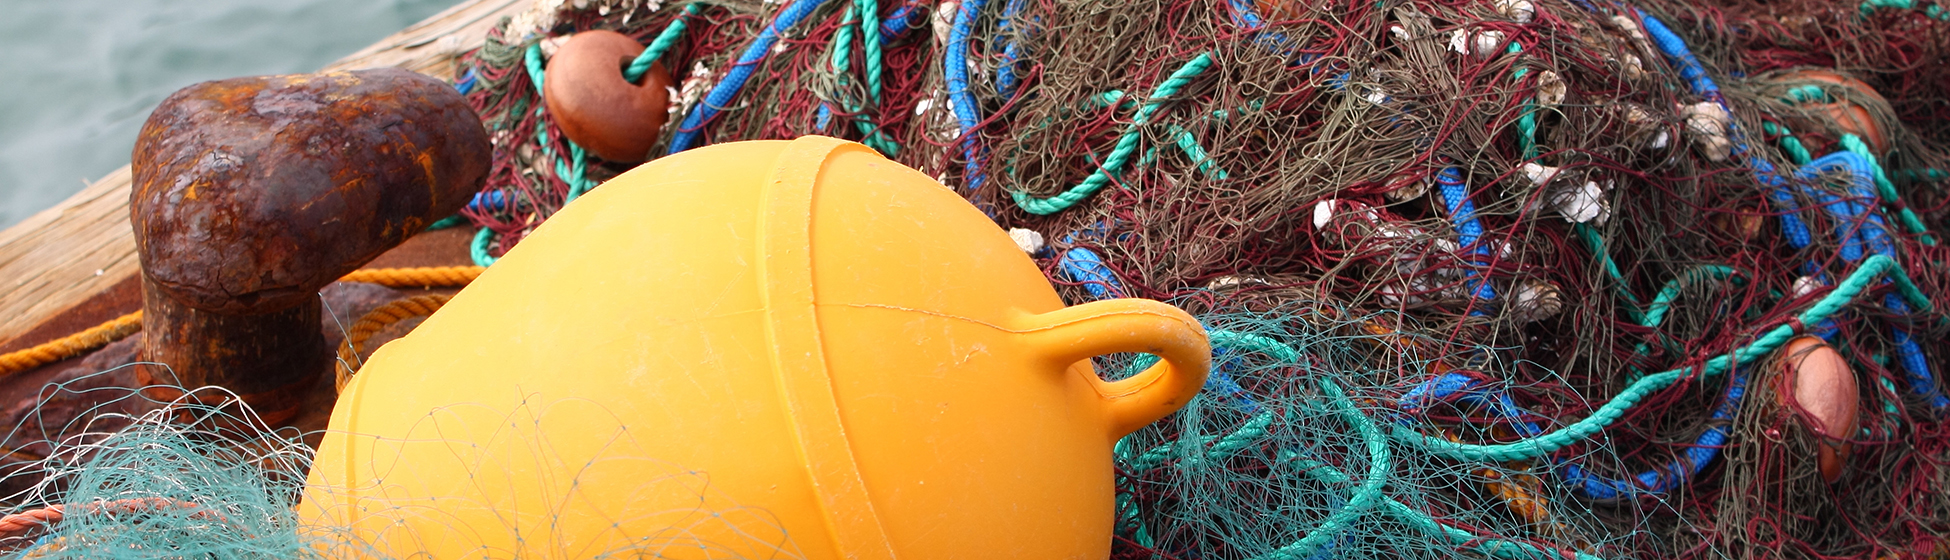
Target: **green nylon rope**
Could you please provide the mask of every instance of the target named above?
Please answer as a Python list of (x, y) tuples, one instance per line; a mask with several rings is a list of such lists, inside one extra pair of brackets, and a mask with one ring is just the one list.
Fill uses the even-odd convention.
[[(1363, 438), (1369, 461), (1367, 474), (1342, 508), (1331, 514), (1301, 540), (1259, 557), (1255, 560), (1292, 560), (1311, 557), (1332, 539), (1347, 529), (1364, 514), (1380, 505), (1391, 515), (1414, 525), (1427, 533), (1443, 535), (1453, 546), (1480, 551), (1490, 556), (1507, 560), (1541, 560), (1561, 558), (1561, 554), (1526, 543), (1506, 539), (1486, 538), (1439, 523), (1426, 513), (1415, 510), (1383, 494), (1393, 468), (1393, 459), (1387, 436), (1364, 413), (1360, 412), (1342, 388), (1331, 380), (1322, 378), (1319, 385), (1338, 415)], [(1213, 345), (1265, 354), (1282, 362), (1299, 363), (1300, 353), (1279, 341), (1258, 335), (1211, 328), (1207, 333)], [(1273, 417), (1272, 413), (1262, 413), (1216, 444), (1204, 456), (1206, 460), (1222, 460), (1233, 452), (1247, 447), (1246, 441), (1261, 436)], [(1352, 477), (1326, 463), (1298, 458), (1298, 454), (1289, 450), (1282, 453), (1283, 458), (1292, 462), (1310, 477), (1330, 485), (1344, 485), (1353, 481)], [(1140, 462), (1156, 454), (1159, 462), (1170, 454), (1172, 445), (1168, 444), (1145, 453)], [(1571, 552), (1576, 560), (1602, 560), (1588, 554)], [(1147, 470), (1151, 467), (1134, 465), (1135, 470)], [(1238, 444), (1229, 444), (1227, 440), (1238, 440)]]
[[(1383, 497), (1382, 502), (1387, 512), (1399, 519), (1406, 521), (1427, 533), (1439, 533), (1449, 540), (1451, 545), (1467, 549), (1478, 550), (1490, 556), (1507, 560), (1553, 560), (1563, 558), (1562, 554), (1546, 550), (1527, 543), (1505, 539), (1487, 538), (1459, 529), (1440, 524), (1427, 514), (1413, 509), (1390, 497)], [(1311, 477), (1326, 484), (1347, 484), (1352, 478), (1325, 462), (1302, 459), (1289, 452), (1289, 460)], [(1576, 560), (1603, 560), (1598, 557), (1570, 550)]]
[[(1736, 276), (1739, 272), (1731, 267), (1720, 265), (1700, 265), (1667, 282), (1642, 314), (1632, 311), (1641, 326), (1657, 328), (1662, 324), (1673, 303), (1681, 294), (1685, 286), (1699, 281), (1725, 279)], [(1642, 341), (1634, 345), (1633, 358), (1644, 356), (1648, 350), (1648, 344)], [(1645, 374), (1635, 366), (1629, 366), (1631, 375), (1628, 380), (1637, 380)], [(1681, 350), (1661, 336), (1661, 341), (1666, 343), (1668, 349), (1676, 353)]]
[[(524, 65), (538, 98), (540, 96), (545, 84), (542, 58), (543, 54), (541, 49), (540, 42), (529, 43), (524, 52)], [(541, 109), (537, 108), (538, 115)]]
[(1600, 262), (1607, 276), (1612, 280), (1615, 294), (1629, 304), (1623, 308), (1627, 315), (1635, 321), (1642, 321), (1641, 303), (1631, 292), (1617, 264), (1610, 256), (1603, 237), (1589, 224), (1580, 222), (1572, 225), (1573, 231)]
[[(1208, 331), (1208, 339), (1212, 345), (1268, 355), (1283, 363), (1299, 363), (1300, 353), (1272, 338), (1254, 334), (1214, 329)], [(1250, 419), (1233, 433), (1221, 438), (1210, 436), (1203, 437), (1196, 444), (1201, 446), (1211, 443), (1211, 447), (1202, 455), (1207, 459), (1222, 460), (1238, 450), (1246, 447), (1262, 435), (1275, 417), (1271, 412), (1264, 412)], [(1145, 451), (1129, 463), (1133, 471), (1150, 470), (1171, 457), (1183, 443), (1166, 443)], [(1142, 355), (1130, 365), (1133, 371), (1140, 371), (1158, 362), (1156, 356)], [(1200, 455), (1186, 454), (1192, 458)]]
[(1861, 156), (1869, 162), (1873, 173), (1873, 180), (1882, 201), (1885, 205), (1894, 207), (1901, 223), (1910, 233), (1920, 235), (1922, 243), (1933, 246), (1937, 243), (1934, 237), (1927, 232), (1928, 228), (1913, 211), (1903, 204), (1898, 193), (1873, 152), (1862, 139), (1853, 134), (1843, 134), (1840, 141), (1845, 150)]
[(1113, 176), (1120, 174), (1133, 155), (1142, 137), (1141, 130), (1167, 101), (1213, 64), (1212, 53), (1201, 54), (1181, 67), (1156, 87), (1151, 95), (1143, 104), (1102, 165), (1079, 184), (1064, 192), (1048, 198), (1037, 198), (1020, 191), (1012, 193), (1014, 202), (1025, 211), (1039, 215), (1053, 214), (1069, 208), (1087, 198), (1111, 182)]
[(1819, 85), (1807, 84), (1788, 89), (1789, 98), (1787, 100), (1791, 102), (1825, 102), (1829, 101), (1828, 95)]
[(1763, 122), (1763, 129), (1767, 134), (1780, 136), (1778, 142), (1783, 150), (1788, 154), (1793, 163), (1805, 166), (1813, 160), (1811, 154), (1805, 147), (1786, 127), (1770, 121), (1771, 122)]
[[(1203, 147), (1199, 145), (1196, 136), (1190, 131), (1174, 123), (1167, 130), (1167, 135), (1173, 137), (1175, 145), (1181, 150), (1200, 172), (1213, 179), (1223, 180), (1229, 177), (1228, 172), (1218, 166)], [(1128, 99), (1125, 92), (1118, 90), (1111, 90), (1088, 98), (1082, 105), (1084, 110), (1090, 110), (1116, 107), (1120, 109), (1136, 103), (1134, 100)], [(1154, 147), (1147, 150), (1144, 156), (1139, 159), (1138, 166), (1148, 166), (1156, 161), (1158, 149)], [(1228, 119), (1229, 112), (1225, 110), (1215, 110), (1212, 116), (1220, 120)], [(1055, 117), (1050, 117), (1037, 124), (1037, 128), (1047, 128)], [(1062, 114), (1068, 115), (1072, 110), (1068, 108), (1062, 108)], [(1009, 167), (1007, 171), (1013, 175), (1014, 167)]]
[[(875, 106), (879, 105), (882, 73), (880, 48), (877, 28), (871, 23), (864, 24), (867, 30), (862, 31), (863, 22), (876, 22), (878, 17), (878, 0), (856, 0), (851, 10), (844, 12), (841, 25), (834, 36), (831, 64), (843, 91), (847, 83), (847, 73), (851, 66), (851, 46), (856, 35), (861, 35), (869, 97)], [(841, 102), (847, 111), (853, 114), (854, 125), (865, 137), (862, 143), (889, 157), (897, 155), (898, 145), (867, 117), (865, 107), (841, 94)]]
[[(1845, 150), (1860, 155), (1869, 162), (1879, 197), (1884, 205), (1893, 207), (1902, 226), (1909, 233), (1919, 235), (1919, 240), (1926, 245), (1935, 246), (1937, 242), (1933, 235), (1928, 233), (1928, 228), (1912, 210), (1902, 204), (1900, 196), (1874, 153), (1861, 138), (1853, 134), (1844, 133), (1839, 141)], [(1780, 135), (1779, 144), (1795, 164), (1804, 166), (1813, 161), (1810, 152), (1785, 126), (1770, 122), (1763, 122), (1763, 130), (1768, 134)], [(1804, 85), (1789, 90), (1789, 97), (1783, 99), (1792, 103), (1828, 100), (1827, 94), (1817, 85)]]
[(1266, 354), (1281, 362), (1298, 363), (1301, 357), (1299, 352), (1274, 339), (1259, 335), (1221, 330), (1213, 330), (1207, 336), (1213, 345)]
[[(1520, 153), (1523, 159), (1528, 160), (1536, 158), (1541, 151), (1540, 147), (1535, 142), (1538, 126), (1538, 121), (1536, 104), (1534, 96), (1524, 101), (1524, 109), (1516, 124), (1519, 131), (1519, 141)], [(1521, 44), (1512, 40), (1506, 47), (1506, 52), (1517, 55), (1523, 51)], [(1513, 80), (1519, 81), (1528, 74), (1528, 68), (1520, 67), (1513, 70)]]
[[(1196, 137), (1189, 131), (1177, 125), (1171, 125), (1167, 130), (1167, 135), (1174, 137), (1174, 143), (1193, 163), (1196, 169), (1206, 176), (1221, 180), (1226, 179), (1230, 176), (1227, 171), (1218, 167), (1207, 151), (1197, 143)], [(1158, 149), (1154, 147), (1147, 150), (1145, 154), (1139, 161), (1140, 166), (1150, 166), (1157, 158)]]
[[(570, 187), (565, 197), (564, 203), (572, 201), (596, 186), (595, 182), (586, 178), (586, 162), (585, 151), (571, 139), (563, 138), (569, 146), (570, 156), (567, 161), (558, 157), (549, 144), (546, 126), (537, 126), (536, 131), (537, 141), (545, 156), (554, 161), (554, 170), (557, 176), (565, 181)], [(539, 42), (530, 45), (525, 58), (525, 65), (539, 97), (545, 83), (544, 67), (541, 60), (542, 54)], [(535, 110), (538, 117), (543, 113), (544, 105), (538, 105)]]
[(497, 262), (498, 258), (489, 254), (489, 248), (495, 237), (495, 232), (491, 228), (482, 227), (477, 232), (470, 244), (470, 256), (477, 266), (488, 267)]
[(670, 23), (652, 42), (624, 71), (625, 80), (632, 83), (638, 82), (654, 63), (680, 39), (687, 26), (687, 20), (699, 12), (702, 4), (694, 3), (685, 6), (683, 12)]
[(1252, 418), (1231, 433), (1214, 441), (1204, 454), (1195, 454), (1187, 456), (1188, 464), (1198, 464), (1207, 461), (1222, 461), (1239, 451), (1255, 445), (1265, 435), (1276, 417), (1270, 413), (1262, 413)]
[[(1876, 9), (1915, 9), (1915, 0), (1867, 0), (1858, 6), (1862, 17), (1869, 17)], [(1924, 14), (1931, 18), (1943, 21), (1950, 21), (1950, 13), (1946, 13), (1944, 9), (1939, 5), (1932, 4), (1923, 9)]]
[[(1459, 443), (1432, 437), (1398, 426), (1392, 434), (1396, 440), (1415, 446), (1436, 455), (1458, 460), (1485, 462), (1503, 462), (1535, 459), (1592, 436), (1613, 423), (1650, 394), (1684, 378), (1695, 368), (1678, 368), (1641, 378), (1588, 417), (1551, 433), (1514, 443), (1485, 445)], [(1884, 274), (1892, 279), (1902, 297), (1921, 312), (1929, 312), (1933, 307), (1895, 260), (1883, 255), (1876, 255), (1868, 258), (1827, 296), (1797, 317), (1802, 325), (1816, 324), (1838, 311)], [(1728, 354), (1714, 357), (1698, 368), (1702, 377), (1714, 376), (1758, 359), (1783, 345), (1798, 333), (1793, 325), (1783, 324), (1775, 327), (1755, 341)]]
[[(1331, 514), (1301, 540), (1259, 557), (1258, 560), (1295, 560), (1311, 557), (1333, 538), (1343, 532), (1361, 515), (1385, 498), (1381, 493), (1392, 470), (1392, 457), (1387, 438), (1369, 418), (1354, 407), (1353, 402), (1338, 385), (1327, 379), (1322, 379), (1319, 384), (1339, 415), (1363, 437), (1369, 459), (1367, 474), (1345, 506)], [(1207, 331), (1212, 345), (1265, 354), (1284, 363), (1299, 363), (1300, 353), (1275, 339), (1253, 334), (1214, 329)], [(1187, 454), (1191, 460), (1223, 460), (1239, 450), (1249, 447), (1264, 435), (1275, 416), (1270, 411), (1257, 415), (1213, 445), (1204, 454)], [(1132, 462), (1132, 470), (1148, 470), (1169, 457), (1176, 446), (1166, 443), (1146, 452)], [(1200, 438), (1200, 445), (1213, 438)]]
[(1297, 560), (1311, 557), (1324, 545), (1348, 528), (1350, 524), (1384, 498), (1381, 493), (1388, 480), (1388, 474), (1392, 469), (1392, 458), (1387, 439), (1368, 417), (1355, 408), (1352, 402), (1339, 386), (1329, 379), (1322, 378), (1319, 385), (1343, 419), (1355, 428), (1365, 441), (1369, 460), (1368, 470), (1362, 482), (1344, 506), (1330, 514), (1322, 523), (1299, 541), (1259, 557), (1255, 560)]
[(1931, 168), (1925, 168), (1923, 169), (1906, 169), (1898, 170), (1897, 174), (1907, 181), (1918, 182), (1926, 181), (1931, 182), (1941, 181), (1950, 178), (1950, 175), (1939, 169)]
[[(1615, 294), (1628, 304), (1625, 308), (1627, 314), (1637, 322), (1644, 318), (1639, 310), (1640, 302), (1631, 292), (1615, 260), (1610, 256), (1603, 237), (1590, 223), (1574, 222), (1571, 227), (1573, 232), (1587, 247), (1600, 262), (1606, 275), (1612, 280)], [(1542, 150), (1535, 140), (1539, 126), (1534, 97), (1526, 100), (1524, 112), (1517, 121), (1519, 148), (1524, 160), (1536, 159)], [(1507, 49), (1508, 53), (1522, 53), (1521, 44), (1511, 41)], [(1513, 79), (1519, 80), (1527, 74), (1527, 68), (1517, 68), (1513, 73)]]
[(1737, 274), (1736, 270), (1730, 267), (1721, 265), (1702, 265), (1677, 278), (1669, 280), (1647, 308), (1640, 322), (1641, 326), (1654, 327), (1661, 325), (1672, 304), (1680, 295), (1686, 284), (1709, 279), (1716, 280), (1729, 278)]
[(859, 14), (859, 18), (870, 32), (863, 32), (862, 42), (867, 81), (869, 86), (869, 98), (877, 107), (881, 101), (882, 77), (883, 73), (880, 37), (877, 23), (879, 19), (879, 7), (878, 0), (856, 0), (855, 6)]
[[(554, 170), (557, 176), (563, 179), (570, 187), (564, 202), (572, 201), (597, 185), (586, 177), (587, 165), (585, 150), (571, 140), (563, 139), (569, 145), (570, 157), (566, 160), (558, 157), (549, 145), (546, 126), (538, 126), (536, 130), (537, 143), (542, 147), (545, 156), (554, 161)], [(544, 86), (545, 77), (540, 44), (536, 42), (529, 45), (524, 52), (524, 66), (539, 97)], [(470, 255), (477, 266), (490, 266), (499, 259), (491, 256), (488, 251), (495, 235), (492, 229), (484, 227), (478, 230), (470, 247)], [(544, 105), (538, 104), (534, 109), (538, 118), (544, 110)]]
[[(833, 36), (833, 44), (831, 62), (832, 69), (836, 74), (836, 79), (843, 89), (847, 83), (847, 72), (850, 67), (850, 53), (854, 35), (858, 27), (858, 10), (851, 10), (843, 13), (841, 25)], [(848, 111), (854, 110), (850, 105)]]

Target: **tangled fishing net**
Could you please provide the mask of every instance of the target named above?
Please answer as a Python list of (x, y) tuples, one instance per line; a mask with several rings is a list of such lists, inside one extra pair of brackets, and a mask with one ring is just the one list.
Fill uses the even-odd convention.
[[(312, 556), (310, 545), (300, 535), (294, 506), (301, 493), (312, 453), (295, 430), (276, 430), (262, 423), (248, 409), (150, 400), (137, 389), (101, 387), (92, 379), (106, 372), (51, 386), (39, 396), (42, 403), (59, 403), (85, 393), (94, 406), (71, 423), (44, 423), (31, 416), (11, 431), (6, 485), (24, 487), (5, 498), (13, 514), (0, 518), (0, 548), (22, 558), (298, 558)], [(39, 460), (17, 460), (39, 454)], [(197, 392), (210, 397), (212, 388)]]
[[(1212, 328), (1217, 366), (1204, 392), (1183, 411), (1118, 443), (1117, 558), (1912, 558), (1950, 555), (1950, 456), (1945, 371), (1946, 146), (1950, 139), (1950, 14), (1923, 0), (1614, 3), (1579, 0), (1186, 1), (1176, 0), (822, 0), (682, 2), (545, 2), (497, 27), (455, 80), (488, 124), (496, 152), (489, 184), (463, 214), (478, 229), (473, 254), (485, 266), (568, 202), (633, 164), (602, 161), (566, 138), (539, 96), (553, 49), (578, 32), (609, 28), (636, 38), (679, 82), (654, 155), (720, 142), (820, 134), (855, 139), (947, 183), (1007, 228), (1070, 302), (1141, 296), (1179, 303)], [(199, 526), (197, 551), (219, 551), (225, 524), (255, 518), (251, 537), (280, 534), (302, 451), (274, 445), (255, 455), (205, 455), (186, 446), (202, 433), (141, 415), (102, 436), (51, 446), (15, 508), (89, 503), (37, 539), (103, 543), (148, 529), (111, 504), (139, 503), (164, 532)], [(1843, 356), (1858, 389), (1852, 433), (1828, 433), (1792, 395), (1785, 345), (1798, 336), (1816, 336)], [(1815, 456), (1845, 442), (1851, 450), (1838, 480), (1828, 481)], [(1100, 358), (1102, 372), (1135, 372), (1147, 357)], [(293, 551), (281, 536), (252, 551)], [(226, 509), (160, 507), (175, 500)]]
[[(499, 136), (499, 170), (488, 191), (514, 204), (473, 207), (484, 262), (584, 188), (627, 167), (581, 156), (535, 107), (536, 59), (558, 38), (586, 29), (618, 29), (648, 43), (674, 41), (660, 62), (687, 71), (656, 154), (714, 142), (821, 134), (852, 138), (943, 180), (988, 212), (1030, 252), (1071, 302), (1128, 295), (1177, 301), (1215, 328), (1220, 367), (1204, 394), (1183, 412), (1120, 443), (1119, 558), (1499, 557), (1905, 557), (1937, 554), (1950, 525), (1944, 482), (1942, 316), (1945, 141), (1950, 27), (1941, 6), (1917, 2), (1616, 4), (1553, 0), (1258, 2), (970, 0), (959, 2), (800, 0), (780, 4), (682, 3), (555, 10), (551, 25), (504, 25), (471, 60), (480, 79), (471, 95)], [(1785, 397), (1781, 348), (1797, 335), (1817, 335), (1844, 354), (1860, 385), (1858, 434), (1826, 434)], [(1818, 446), (1844, 440), (1854, 448), (1842, 480), (1827, 483), (1814, 466)]]

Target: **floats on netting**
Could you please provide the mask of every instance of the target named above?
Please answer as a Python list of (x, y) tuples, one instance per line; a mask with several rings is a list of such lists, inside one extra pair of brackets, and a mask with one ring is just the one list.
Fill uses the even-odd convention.
[[(1946, 446), (1942, 298), (1950, 289), (1938, 236), (1945, 225), (1950, 34), (1933, 2), (1808, 3), (1514, 0), (1334, 2), (792, 0), (783, 2), (592, 3), (539, 26), (513, 22), (467, 58), (472, 101), (493, 127), (498, 152), (487, 199), (465, 212), (480, 227), (476, 258), (485, 264), (587, 188), (628, 168), (580, 152), (546, 111), (522, 59), (545, 60), (562, 37), (593, 29), (614, 29), (648, 45), (678, 83), (656, 153), (724, 141), (822, 134), (856, 139), (953, 187), (1021, 238), (1070, 302), (1130, 295), (1180, 302), (1216, 328), (1259, 334), (1284, 346), (1226, 345), (1206, 395), (1174, 421), (1125, 441), (1118, 555), (1129, 558), (1440, 556), (1462, 550), (1498, 557), (1759, 557), (1771, 554), (1865, 558), (1928, 554), (1950, 533), (1950, 504), (1941, 488)], [(1841, 358), (1857, 388), (1852, 433), (1831, 433), (1798, 398), (1787, 348), (1810, 336)], [(1817, 458), (1846, 444), (1852, 450), (1834, 475)], [(1371, 441), (1350, 409), (1384, 437)]]

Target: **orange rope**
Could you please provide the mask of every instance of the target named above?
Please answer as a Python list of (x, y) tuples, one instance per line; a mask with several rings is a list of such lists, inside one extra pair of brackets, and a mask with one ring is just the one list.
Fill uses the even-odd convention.
[[(136, 311), (74, 334), (26, 349), (6, 354), (0, 356), (0, 378), (72, 357), (119, 340), (141, 330), (141, 311)], [(388, 268), (358, 270), (344, 276), (340, 281), (373, 283), (390, 287), (418, 287), (425, 288), (465, 286), (481, 274), (486, 267), (472, 266), (454, 267)]]
[(62, 338), (26, 349), (6, 354), (0, 356), (0, 376), (9, 375), (75, 356), (83, 352), (115, 342), (141, 329), (141, 312), (137, 311)]
[(479, 276), (486, 268), (478, 266), (450, 267), (394, 268), (364, 269), (355, 271), (341, 278), (341, 281), (373, 283), (393, 287), (419, 287), (423, 288), (465, 286)]
[(348, 330), (347, 343), (339, 347), (336, 386), (342, 390), (363, 363), (366, 341), (387, 326), (408, 318), (430, 315), (442, 307), (451, 297), (446, 295), (430, 294), (399, 299), (379, 307), (361, 317)]

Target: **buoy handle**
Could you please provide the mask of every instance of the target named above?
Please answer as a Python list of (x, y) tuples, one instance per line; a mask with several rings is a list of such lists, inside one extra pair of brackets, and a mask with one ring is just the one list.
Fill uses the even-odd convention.
[(1104, 400), (1109, 435), (1113, 441), (1185, 406), (1203, 385), (1210, 367), (1211, 355), (1206, 333), (1197, 320), (1178, 308), (1157, 301), (1141, 299), (1111, 299), (1021, 318), (1016, 331), (1025, 336), (1029, 347), (1049, 359), (1054, 370), (1065, 371), (1077, 362), (1101, 355), (1124, 352), (1145, 353), (1159, 356), (1161, 362), (1130, 378), (1114, 381), (1090, 378)]

